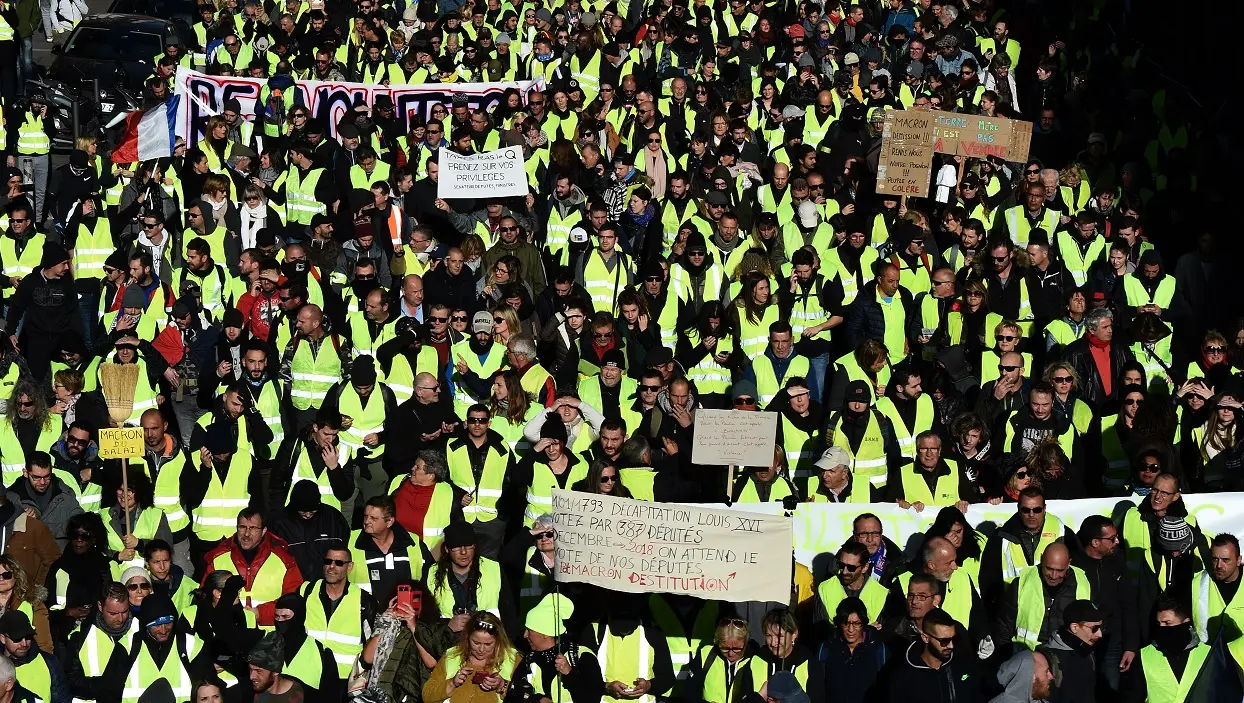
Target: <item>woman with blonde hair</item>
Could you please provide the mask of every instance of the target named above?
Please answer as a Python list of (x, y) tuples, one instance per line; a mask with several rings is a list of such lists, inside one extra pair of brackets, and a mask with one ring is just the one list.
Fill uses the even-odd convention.
[[(17, 610), (25, 614), (36, 631), (36, 641), (40, 649), (49, 653), (53, 653), (53, 644), (46, 605), (35, 591), (43, 589), (41, 585), (32, 582), (29, 574), (19, 561), (10, 554), (2, 554), (0, 558), (0, 617), (11, 610)], [(22, 506), (15, 506), (19, 511)]]
[[(687, 700), (700, 701), (707, 703), (735, 703), (754, 691), (744, 682), (750, 682), (750, 677), (731, 676), (730, 672), (748, 671), (750, 661), (756, 653), (753, 649), (747, 624), (743, 619), (730, 617), (722, 620), (716, 627), (713, 643), (700, 647), (699, 652), (692, 652), (692, 659), (687, 669), (688, 675), (685, 683)], [(742, 689), (734, 688), (737, 683)]]
[(517, 313), (512, 307), (503, 301), (492, 307), (494, 325), (493, 338), (496, 343), (508, 345), (510, 338), (523, 332)]
[(515, 671), (521, 659), (521, 654), (512, 646), (498, 618), (490, 612), (480, 611), (471, 616), (459, 638), (458, 644), (451, 648), (438, 662), (423, 689), (424, 703), (440, 703), (447, 700), (457, 703), (500, 703), (506, 696)]
[(1053, 411), (1060, 416), (1070, 422), (1082, 437), (1089, 431), (1094, 415), (1087, 403), (1079, 397), (1080, 383), (1078, 374), (1070, 364), (1059, 360), (1048, 365), (1042, 378), (1054, 388)]
[(1059, 189), (1062, 201), (1070, 210), (1069, 215), (1079, 214), (1087, 205), (1092, 197), (1092, 189), (1082, 167), (1076, 162), (1065, 167), (1059, 174)]

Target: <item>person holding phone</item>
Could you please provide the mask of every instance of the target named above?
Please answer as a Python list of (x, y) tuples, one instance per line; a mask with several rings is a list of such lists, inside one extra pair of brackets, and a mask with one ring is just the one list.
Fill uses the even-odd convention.
[[(416, 700), (440, 659), (458, 641), (458, 635), (449, 628), (448, 622), (439, 617), (439, 610), (433, 596), (421, 580), (399, 582), (397, 593), (389, 602), (389, 609), (376, 618), (373, 636), (367, 641), (360, 659), (361, 668), (370, 672), (368, 689), (384, 691), (395, 701)], [(379, 656), (381, 651), (388, 652), (387, 658)]]
[(422, 691), (424, 703), (441, 703), (448, 700), (452, 703), (498, 703), (505, 698), (522, 656), (513, 646), (496, 616), (486, 611), (474, 613), (460, 634), (458, 642), (438, 661)]

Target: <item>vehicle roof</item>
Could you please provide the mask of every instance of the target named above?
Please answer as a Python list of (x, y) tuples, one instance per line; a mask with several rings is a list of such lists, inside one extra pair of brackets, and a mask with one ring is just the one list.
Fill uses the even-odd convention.
[(78, 26), (92, 26), (105, 27), (122, 26), (127, 29), (154, 31), (163, 31), (168, 24), (168, 20), (138, 14), (104, 13), (90, 16), (81, 20)]

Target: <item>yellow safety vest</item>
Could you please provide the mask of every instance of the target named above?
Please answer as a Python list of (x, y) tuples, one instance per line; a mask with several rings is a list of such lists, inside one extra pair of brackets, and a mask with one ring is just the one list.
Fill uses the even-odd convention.
[(931, 492), (924, 477), (919, 474), (914, 463), (904, 467), (901, 472), (904, 495), (904, 500), (911, 503), (919, 502), (927, 506), (942, 507), (953, 505), (959, 501), (958, 486), (959, 479), (957, 462), (947, 459), (942, 459), (950, 469), (949, 474), (938, 477), (935, 483), (935, 487)]
[(315, 215), (327, 213), (327, 204), (317, 201), (315, 193), (319, 178), (323, 175), (325, 169), (317, 168), (310, 169), (305, 178), (301, 177), (297, 167), (291, 166), (286, 181), (286, 218), (289, 223), (309, 226)]
[(327, 395), (328, 389), (342, 378), (341, 362), (339, 355), (339, 339), (336, 334), (331, 333), (321, 340), (318, 354), (312, 352), (310, 344), (303, 344), (303, 337), (298, 337), (292, 342), (295, 346), (291, 367), (292, 381), (290, 391), (291, 402), (297, 410), (306, 410), (313, 407), (318, 409)]
[(1192, 619), (1199, 638), (1204, 644), (1213, 641), (1224, 626), (1229, 628), (1224, 635), (1227, 640), (1234, 640), (1244, 634), (1244, 599), (1233, 599), (1230, 604), (1225, 603), (1220, 591), (1209, 572), (1203, 570), (1194, 578), (1192, 586), (1193, 610)]
[[(1030, 234), (1033, 227), (1029, 222), (1026, 206), (1022, 205), (1017, 205), (1005, 210), (1004, 215), (1012, 242), (1019, 246), (1027, 246)], [(1045, 208), (1042, 213), (1038, 226), (1045, 231), (1047, 237), (1053, 236), (1061, 223), (1061, 212)]]
[(1185, 703), (1198, 674), (1212, 648), (1205, 644), (1198, 644), (1189, 654), (1182, 676), (1177, 679), (1166, 657), (1151, 644), (1140, 649), (1140, 657), (1146, 685), (1146, 703)]
[[(596, 654), (606, 681), (616, 681), (631, 682), (641, 678), (651, 681), (655, 678), (655, 654), (647, 640), (645, 626), (639, 625), (629, 635), (622, 637), (613, 634), (611, 630), (606, 630), (598, 648)], [(655, 697), (651, 695), (645, 695), (635, 700), (641, 703), (654, 703)], [(606, 692), (602, 700), (615, 701), (622, 701)]]
[[(1047, 611), (1044, 590), (1044, 583), (1041, 578), (1038, 566), (1024, 568), (1019, 578), (1014, 642), (1034, 651), (1040, 644), (1040, 632)], [(1089, 600), (1091, 596), (1091, 589), (1087, 576), (1083, 570), (1071, 565), (1070, 570), (1076, 581), (1076, 591), (1075, 596), (1077, 600)]]
[[(252, 466), (251, 455), (246, 452), (236, 452), (231, 459), (222, 484), (214, 468), (210, 473), (208, 487), (201, 504), (193, 510), (192, 524), (197, 539), (214, 543), (235, 533), (238, 513), (249, 505), (251, 498), (248, 487)], [(201, 458), (196, 454), (190, 459), (197, 468), (200, 464)]]
[(916, 405), (915, 426), (908, 428), (892, 399), (884, 397), (877, 401), (876, 408), (891, 421), (899, 447), (904, 457), (914, 459), (916, 455), (916, 436), (922, 432), (931, 429), (934, 421), (934, 407), (931, 397), (923, 392), (915, 401)]
[[(864, 602), (867, 611), (870, 624), (878, 623), (889, 592), (876, 579), (868, 578), (858, 597)], [(840, 580), (836, 577), (829, 577), (819, 585), (817, 591), (830, 620), (834, 618), (838, 604), (847, 597), (846, 592)]]
[(51, 141), (45, 130), (43, 117), (36, 117), (28, 113), (19, 127), (16, 152), (20, 155), (46, 155), (50, 153)]
[[(499, 616), (499, 599), (501, 584), (500, 565), (495, 561), (485, 557), (477, 557), (480, 575), (475, 589), (476, 611), (487, 611)], [(440, 587), (435, 587), (441, 567), (436, 563), (429, 571), (426, 583), (432, 589), (442, 617), (452, 618), (455, 605), (455, 598), (449, 586), (449, 580), (457, 578), (451, 573), (446, 573)]]
[(36, 232), (29, 237), (20, 255), (17, 252), (15, 239), (7, 234), (0, 236), (0, 272), (6, 277), (23, 277), (31, 273), (39, 267), (46, 238), (44, 234)]
[(809, 375), (810, 362), (806, 357), (798, 354), (793, 354), (786, 371), (782, 378), (778, 378), (772, 363), (767, 354), (763, 353), (752, 359), (752, 365), (756, 380), (758, 406), (764, 407), (771, 401), (783, 387), (786, 380), (797, 376), (805, 377)]
[(170, 650), (162, 666), (156, 665), (145, 644), (141, 643), (135, 660), (127, 676), (121, 699), (122, 703), (137, 703), (144, 692), (159, 679), (165, 679), (170, 685), (177, 700), (188, 700), (191, 694), (192, 680), (182, 656), (183, 650), (187, 659), (192, 659), (202, 645), (195, 635), (173, 635), (181, 640), (181, 646), (176, 645)]
[[(163, 513), (159, 508), (150, 507), (143, 510), (132, 526), (132, 534), (140, 540), (147, 541), (155, 539)], [(141, 551), (129, 560), (124, 562), (112, 562), (111, 568), (115, 580), (120, 581), (121, 574), (128, 568), (136, 566), (142, 567), (145, 563)], [(120, 552), (125, 548), (121, 536), (111, 529), (106, 529), (107, 535), (108, 548), (113, 551)], [(109, 521), (109, 509), (99, 509), (98, 513), (107, 528)]]
[(74, 279), (92, 278), (101, 280), (104, 276), (104, 264), (107, 258), (115, 249), (114, 242), (109, 221), (106, 217), (96, 217), (93, 231), (84, 223), (80, 223), (75, 247), (72, 254)]
[(1065, 528), (1061, 520), (1047, 512), (1033, 557), (1033, 562), (1029, 563), (1020, 544), (1006, 539), (1004, 534), (999, 541), (1004, 583), (1009, 585), (1012, 581), (1019, 577), (1023, 569), (1034, 565), (1039, 562), (1042, 554), (1048, 546), (1054, 543), (1063, 536)]
[(321, 579), (303, 585), (300, 593), (306, 602), (306, 616), (305, 629), (308, 635), (330, 651), (337, 665), (340, 677), (347, 677), (357, 656), (362, 651), (364, 644), (360, 614), (362, 589), (347, 584), (345, 593), (332, 615), (328, 617), (321, 601), (324, 583)]
[(767, 347), (769, 338), (769, 332), (771, 325), (780, 319), (778, 306), (772, 303), (766, 306), (759, 322), (751, 322), (745, 308), (737, 306), (739, 321), (739, 347), (746, 357), (755, 358), (763, 353)]
[[(21, 477), (26, 466), (26, 457), (14, 428), (8, 418), (0, 418), (0, 465), (2, 469), (4, 485), (11, 486)], [(36, 451), (49, 451), (60, 439), (62, 422), (58, 416), (50, 415), (42, 427), (35, 446)]]
[[(526, 493), (525, 523), (528, 528), (533, 524), (536, 518), (542, 514), (552, 512), (552, 489), (558, 485), (557, 478), (547, 464), (539, 462), (533, 462), (533, 476)], [(569, 475), (565, 484), (568, 488), (578, 481), (587, 477), (588, 469), (586, 462), (579, 461), (566, 468)], [(579, 438), (587, 431), (586, 426), (580, 432)], [(576, 448), (572, 446), (571, 451), (575, 452)]]
[[(298, 481), (309, 480), (316, 483), (322, 502), (339, 510), (341, 506), (340, 500), (334, 495), (329, 478), (329, 473), (332, 469), (325, 468), (318, 476), (310, 461), (306, 444), (300, 441), (296, 450), (298, 458), (295, 464), (295, 469), (291, 479), (289, 492), (286, 499), (287, 505), (292, 494), (293, 487)], [(353, 456), (353, 452), (350, 447), (343, 442), (339, 442), (337, 449), (339, 454), (339, 465), (338, 470), (349, 462)]]
[[(455, 364), (458, 359), (465, 361), (469, 371), (482, 379), (487, 379), (507, 364), (506, 357), (507, 350), (504, 345), (494, 342), (489, 349), (483, 360), (472, 350), (469, 341), (465, 340), (452, 345), (450, 351), (450, 361)], [(455, 369), (450, 377), (454, 387), (454, 397), (455, 413), (460, 417), (465, 418), (471, 405), (488, 402), (488, 397), (476, 397), (462, 380), (462, 374)]]
[[(367, 400), (366, 407), (352, 384), (347, 382), (343, 388), (339, 400), (340, 413), (353, 419), (352, 426), (339, 433), (341, 444), (349, 448), (356, 455), (364, 446), (364, 439), (368, 434), (383, 432), (386, 417), (384, 399), (382, 390), (384, 386), (381, 382), (377, 382)], [(384, 455), (384, 444), (381, 443), (374, 447), (367, 447), (369, 458), (378, 458)]]
[(590, 297), (595, 312), (616, 312), (618, 295), (628, 286), (628, 275), (633, 274), (634, 268), (631, 259), (620, 251), (614, 250), (614, 267), (612, 272), (607, 268), (601, 255), (596, 249), (588, 253), (583, 275), (585, 289)]

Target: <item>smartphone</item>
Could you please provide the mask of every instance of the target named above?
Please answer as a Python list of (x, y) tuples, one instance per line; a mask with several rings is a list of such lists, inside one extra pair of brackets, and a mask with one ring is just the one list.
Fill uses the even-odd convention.
[(404, 584), (398, 586), (397, 591), (397, 599), (396, 604), (399, 608), (403, 605), (411, 605), (413, 598), (413, 590), (410, 585)]
[(472, 679), (472, 683), (478, 685), (483, 683), (488, 677), (490, 673), (483, 671), (478, 671), (473, 673)]

